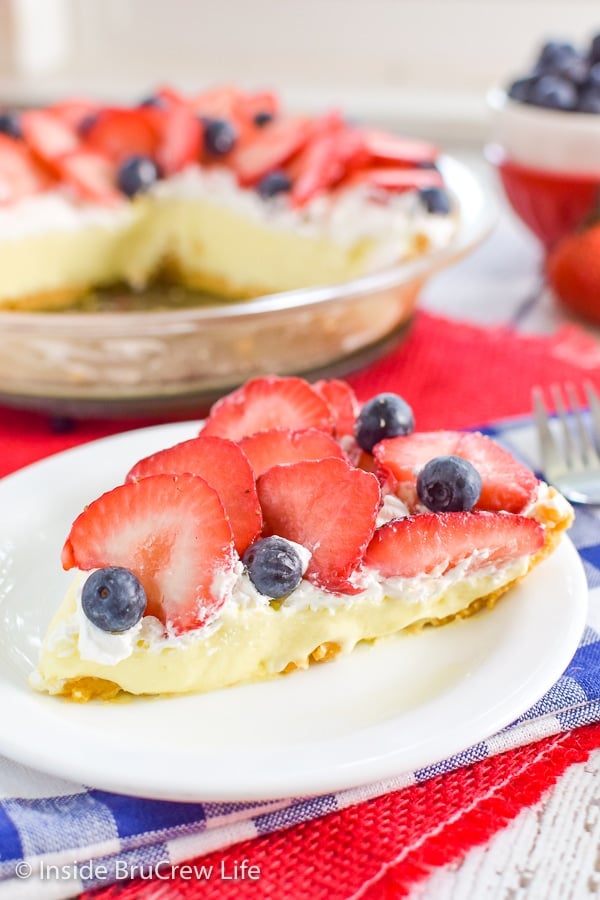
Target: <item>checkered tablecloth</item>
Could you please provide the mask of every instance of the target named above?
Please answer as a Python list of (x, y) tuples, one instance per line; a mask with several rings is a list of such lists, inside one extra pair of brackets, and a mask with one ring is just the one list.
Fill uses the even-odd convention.
[[(310, 799), (292, 799), (256, 804), (174, 803), (131, 798), (57, 780), (32, 771), (6, 759), (0, 759), (0, 898), (57, 898), (73, 896), (83, 889), (121, 882), (138, 875), (169, 878), (173, 866), (234, 843), (304, 822), (410, 785), (415, 785), (454, 769), (551, 735), (600, 720), (600, 514), (589, 508), (579, 508), (571, 536), (582, 558), (590, 589), (590, 617), (578, 649), (568, 669), (549, 692), (508, 728), (451, 758), (385, 782)], [(490, 429), (494, 436), (523, 458), (531, 459), (534, 445), (531, 424), (524, 420), (515, 420)], [(190, 877), (202, 882), (224, 874), (200, 869), (197, 861)], [(247, 869), (244, 874), (247, 880), (253, 874)]]

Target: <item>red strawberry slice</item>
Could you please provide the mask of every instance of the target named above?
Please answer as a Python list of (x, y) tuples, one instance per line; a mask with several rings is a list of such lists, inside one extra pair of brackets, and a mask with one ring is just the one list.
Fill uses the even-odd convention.
[(188, 106), (181, 104), (173, 104), (168, 109), (160, 110), (160, 138), (156, 153), (156, 160), (162, 174), (168, 176), (180, 171), (192, 162), (198, 161), (200, 155), (202, 142), (202, 127), (198, 118)]
[(380, 501), (380, 489), (375, 476), (352, 467), (340, 459), (328, 458), (322, 460), (298, 462), (271, 468), (258, 478), (257, 487), (265, 524), (264, 532), (268, 535), (276, 534), (301, 544), (313, 553), (305, 576), (318, 586), (329, 590), (352, 594), (361, 589), (350, 577), (360, 568), (365, 550), (372, 537)]
[(320, 380), (313, 384), (313, 388), (328, 404), (332, 412), (334, 423), (334, 433), (337, 438), (344, 436), (353, 436), (356, 419), (360, 411), (360, 405), (353, 389), (346, 381), (336, 379)]
[(315, 460), (330, 457), (345, 459), (342, 448), (331, 435), (313, 428), (299, 430), (276, 428), (256, 433), (240, 440), (239, 445), (248, 459), (256, 478), (275, 465), (292, 463), (304, 460)]
[(400, 576), (410, 578), (426, 573), (440, 574), (452, 568), (475, 552), (479, 551), (469, 567), (469, 572), (488, 565), (502, 565), (523, 556), (536, 553), (544, 544), (544, 530), (536, 521), (526, 517), (484, 512), (446, 512), (424, 514), (391, 521), (377, 529), (365, 555), (365, 565), (379, 571), (383, 577)]
[(50, 186), (51, 178), (34, 157), (29, 149), (21, 142), (0, 133), (0, 205), (14, 202), (22, 197), (34, 194), (44, 190)]
[(225, 119), (234, 120), (234, 111), (238, 102), (241, 93), (238, 88), (233, 85), (222, 85), (205, 91), (191, 99), (191, 105), (195, 112), (200, 116), (210, 118)]
[(111, 565), (127, 567), (134, 572), (144, 587), (148, 599), (147, 614), (157, 616), (170, 630), (180, 632), (199, 627), (211, 619), (226, 599), (219, 574), (233, 571), (235, 557), (230, 526), (217, 492), (201, 477), (186, 474), (178, 476), (157, 475), (117, 487), (91, 503), (74, 522), (62, 552), (63, 568), (68, 569), (76, 566), (84, 570)]
[(389, 133), (375, 129), (360, 129), (366, 149), (370, 157), (379, 162), (390, 162), (414, 166), (420, 163), (430, 163), (435, 162), (439, 155), (437, 147), (430, 143)]
[(539, 482), (531, 470), (488, 437), (479, 433), (439, 432), (416, 432), (411, 435), (384, 440), (375, 446), (374, 452), (382, 477), (391, 477), (395, 485), (395, 492), (412, 509), (416, 503), (416, 479), (421, 468), (432, 458), (442, 455), (456, 455), (468, 460), (478, 471), (482, 479), (482, 490), (476, 508), (486, 510), (519, 513), (533, 500)]
[(63, 180), (73, 186), (82, 198), (95, 202), (106, 204), (117, 204), (123, 202), (123, 196), (116, 187), (116, 170), (115, 165), (103, 156), (93, 151), (79, 150), (61, 157), (57, 162), (56, 166)]
[(74, 128), (69, 126), (60, 116), (48, 110), (30, 110), (23, 113), (20, 120), (24, 138), (28, 146), (45, 162), (51, 163), (64, 154), (76, 150), (79, 145), (79, 139)]
[(154, 156), (159, 143), (159, 136), (156, 123), (161, 111), (151, 107), (139, 107), (132, 109), (104, 109), (90, 127), (85, 136), (86, 148), (94, 150), (119, 164), (128, 157), (135, 155)]
[(327, 190), (341, 181), (351, 169), (355, 168), (367, 160), (362, 139), (356, 130), (345, 127), (343, 123), (337, 122), (323, 132), (316, 135), (294, 161), (292, 173), (293, 186), (291, 196), (293, 203), (298, 206), (305, 204), (314, 196)]
[(241, 387), (222, 398), (213, 405), (201, 434), (226, 437), (236, 441), (256, 432), (278, 427), (298, 429), (316, 428), (331, 434), (333, 425), (330, 411), (327, 404), (304, 379), (297, 377), (266, 376), (252, 379)]
[(254, 120), (256, 115), (265, 113), (275, 118), (279, 111), (279, 100), (276, 94), (271, 91), (257, 91), (259, 92), (241, 93), (235, 98), (233, 105), (235, 118), (253, 125), (255, 124)]
[(74, 98), (76, 99), (65, 100), (48, 107), (48, 111), (59, 118), (72, 130), (76, 132), (85, 119), (95, 114), (99, 108), (99, 104), (93, 102), (82, 98)]
[(343, 181), (343, 188), (352, 187), (364, 184), (375, 189), (390, 192), (402, 192), (410, 190), (423, 189), (438, 187), (443, 187), (444, 183), (441, 174), (436, 169), (430, 169), (387, 167), (381, 167), (362, 169), (356, 171)]
[(229, 159), (229, 163), (237, 175), (239, 182), (245, 186), (254, 184), (267, 174), (283, 165), (306, 144), (311, 134), (312, 122), (307, 118), (279, 118), (259, 129), (251, 141), (246, 141), (234, 149)]
[(126, 478), (127, 483), (156, 474), (180, 474), (187, 473), (200, 476), (217, 491), (231, 525), (235, 547), (240, 556), (259, 535), (262, 528), (262, 517), (255, 485), (255, 480), (251, 465), (238, 445), (227, 439), (202, 435), (156, 453), (140, 461), (131, 469)]

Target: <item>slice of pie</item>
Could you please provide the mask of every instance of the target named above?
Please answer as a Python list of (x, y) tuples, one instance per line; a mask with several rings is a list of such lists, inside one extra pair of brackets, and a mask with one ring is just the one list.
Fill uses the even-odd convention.
[(33, 684), (37, 689), (79, 700), (114, 697), (120, 690), (138, 695), (200, 692), (268, 678), (349, 652), (359, 643), (469, 615), (494, 602), (552, 551), (573, 517), (568, 502), (498, 444), (480, 433), (415, 431), (411, 408), (397, 395), (383, 393), (359, 408), (350, 386), (338, 380), (309, 383), (297, 377), (256, 378), (213, 405), (200, 436), (141, 459), (115, 488), (91, 502), (74, 522), (62, 552), (63, 567), (80, 571), (48, 629)]
[(80, 100), (0, 116), (0, 309), (65, 309), (97, 289), (124, 284), (138, 290), (158, 281), (233, 299), (345, 281), (447, 245), (457, 228), (457, 205), (446, 189), (434, 145), (349, 124), (337, 112), (314, 117), (287, 114), (273, 92), (252, 93), (228, 87), (187, 96), (166, 87), (139, 105), (118, 108)]

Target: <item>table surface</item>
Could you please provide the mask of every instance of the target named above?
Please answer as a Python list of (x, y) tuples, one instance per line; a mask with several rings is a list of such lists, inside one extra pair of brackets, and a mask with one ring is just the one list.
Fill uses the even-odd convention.
[[(572, 766), (546, 796), (531, 808), (523, 810), (512, 823), (483, 846), (470, 851), (463, 861), (439, 869), (427, 880), (413, 889), (409, 900), (572, 900), (598, 896), (600, 892), (600, 750), (593, 752), (587, 763)], [(464, 260), (435, 278), (425, 289), (421, 303), (424, 309), (453, 318), (465, 319), (484, 325), (512, 324), (520, 330), (530, 333), (549, 333), (566, 322), (581, 324), (597, 337), (600, 333), (561, 308), (544, 283), (542, 250), (539, 244), (516, 218), (500, 197), (500, 217), (494, 232), (477, 250)], [(494, 193), (497, 185), (476, 153), (459, 153), (467, 162), (479, 170)]]

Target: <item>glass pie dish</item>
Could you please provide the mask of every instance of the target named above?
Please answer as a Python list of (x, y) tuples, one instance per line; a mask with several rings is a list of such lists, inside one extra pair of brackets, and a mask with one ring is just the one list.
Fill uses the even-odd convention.
[(471, 250), (487, 235), (495, 219), (495, 206), (468, 168), (453, 158), (443, 156), (439, 165), (456, 208), (457, 225), (453, 238), (443, 249), (425, 254), (409, 262), (346, 283), (273, 294), (248, 301), (187, 303), (180, 298), (177, 308), (138, 309), (124, 297), (112, 310), (51, 313), (0, 311), (0, 403), (74, 417), (166, 414), (190, 410), (197, 414), (221, 394), (253, 376), (267, 373), (312, 375), (343, 374), (383, 352), (411, 319), (424, 281)]

